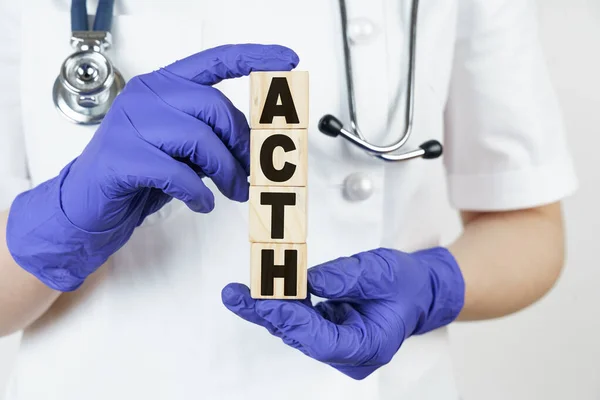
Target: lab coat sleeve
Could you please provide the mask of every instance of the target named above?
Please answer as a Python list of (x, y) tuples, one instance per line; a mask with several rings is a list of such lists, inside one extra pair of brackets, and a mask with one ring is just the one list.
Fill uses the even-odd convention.
[(8, 209), (16, 196), (30, 187), (27, 170), (25, 149), (21, 119), (20, 96), (19, 82), (20, 78), (19, 58), (20, 48), (20, 14), (20, 2), (16, 1), (0, 0), (0, 37), (2, 41), (0, 48), (0, 211)]
[(560, 109), (545, 61), (539, 35), (534, 1), (526, 0), (460, 0), (456, 47), (445, 117), (445, 164), (448, 180), (449, 199), (456, 209), (486, 211), (518, 209), (538, 206), (560, 200), (573, 193), (577, 186), (577, 180), (568, 147)]

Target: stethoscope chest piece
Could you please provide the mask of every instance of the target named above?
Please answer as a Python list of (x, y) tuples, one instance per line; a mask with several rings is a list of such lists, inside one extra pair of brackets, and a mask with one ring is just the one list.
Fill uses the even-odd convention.
[[(102, 52), (109, 45), (110, 35), (106, 32), (88, 32), (78, 35), (74, 34), (72, 42), (77, 51), (71, 55), (63, 62), (58, 76), (55, 81), (53, 89), (53, 100), (56, 107), (69, 121), (79, 124), (99, 124), (110, 108), (114, 100), (123, 89), (125, 85), (125, 79)], [(98, 37), (99, 33), (103, 37)]]

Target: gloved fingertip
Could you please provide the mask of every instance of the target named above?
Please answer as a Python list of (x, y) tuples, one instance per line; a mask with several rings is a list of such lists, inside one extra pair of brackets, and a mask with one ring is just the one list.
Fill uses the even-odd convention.
[(250, 165), (250, 156), (249, 154), (245, 154), (242, 159), (243, 167), (246, 177), (250, 177), (251, 172)]
[(323, 286), (323, 275), (321, 271), (317, 268), (309, 268), (307, 274), (308, 288), (311, 293), (314, 291), (322, 292)]
[(355, 290), (357, 285), (357, 279), (352, 274), (348, 274), (343, 268), (343, 264), (339, 264), (334, 261), (329, 263), (314, 267), (308, 270), (307, 278), (309, 291), (316, 296), (331, 299), (346, 297), (356, 297), (361, 298), (366, 295), (361, 290)]
[(280, 59), (284, 60), (288, 60), (292, 65), (296, 66), (299, 62), (299, 57), (297, 53), (292, 49), (284, 45), (275, 44), (271, 44), (263, 47), (265, 51), (273, 55), (277, 55)]
[(236, 200), (239, 202), (247, 202), (249, 199), (249, 188), (250, 186), (248, 182), (247, 184), (242, 186), (240, 189)]
[(213, 196), (209, 197), (205, 196), (200, 200), (192, 201), (187, 204), (189, 208), (193, 211), (200, 213), (206, 214), (212, 212), (215, 206), (215, 201)]
[(252, 323), (265, 327), (273, 334), (277, 334), (276, 329), (269, 323), (259, 316), (256, 311), (256, 307), (259, 302), (251, 297), (249, 288), (245, 285), (238, 283), (231, 283), (224, 287), (221, 294), (223, 305), (230, 311), (241, 318)]
[(260, 61), (258, 64), (253, 65), (251, 69), (254, 70), (289, 71), (297, 67), (300, 61), (298, 54), (290, 48), (282, 45), (270, 45), (262, 46), (262, 53)]
[(223, 192), (226, 197), (232, 201), (243, 203), (249, 200), (249, 189), (250, 185), (246, 180), (242, 183), (238, 182), (233, 184), (234, 186), (226, 188), (227, 189)]
[(357, 373), (350, 372), (346, 373), (347, 376), (355, 380), (360, 381), (366, 379), (369, 375), (370, 377), (370, 373), (365, 373), (359, 372)]
[(343, 366), (331, 365), (335, 368), (347, 376), (355, 380), (360, 381), (365, 379), (372, 375), (376, 370), (380, 368), (380, 366), (371, 365), (355, 366)]
[[(233, 171), (222, 176), (227, 177), (231, 180), (225, 184), (228, 186), (222, 188), (222, 193), (229, 199), (233, 201), (240, 202), (245, 202), (249, 199), (249, 195), (250, 185), (248, 178), (244, 175), (240, 166), (239, 170)], [(222, 180), (227, 178), (219, 178)]]
[(221, 294), (222, 302), (227, 306), (238, 306), (244, 299), (246, 294), (249, 295), (249, 291), (247, 287), (241, 284), (237, 283), (232, 283), (225, 286), (222, 290)]
[(299, 55), (297, 53), (290, 49), (288, 49), (290, 58), (290, 62), (292, 67), (293, 68), (297, 67), (300, 61)]

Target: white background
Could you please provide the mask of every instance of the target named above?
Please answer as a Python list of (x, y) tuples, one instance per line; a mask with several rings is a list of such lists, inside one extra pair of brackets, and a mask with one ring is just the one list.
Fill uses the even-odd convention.
[[(451, 331), (458, 379), (466, 400), (562, 400), (566, 399), (589, 400), (600, 400), (600, 310), (600, 247), (597, 242), (600, 230), (600, 155), (593, 153), (600, 150), (600, 0), (538, 0), (540, 11), (542, 35), (548, 60), (561, 99), (581, 187), (577, 194), (565, 202), (569, 250), (567, 266), (556, 288), (539, 303), (516, 315), (492, 322), (461, 324), (455, 324)], [(13, 363), (18, 336), (0, 339), (0, 399)]]

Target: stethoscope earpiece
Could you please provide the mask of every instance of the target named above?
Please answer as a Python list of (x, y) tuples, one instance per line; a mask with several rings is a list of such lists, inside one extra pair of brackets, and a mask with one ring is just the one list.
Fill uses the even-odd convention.
[(421, 158), (428, 159), (434, 159), (440, 157), (443, 153), (443, 147), (439, 141), (435, 140), (430, 140), (425, 142), (419, 146), (424, 152)]
[(318, 129), (323, 133), (329, 136), (333, 137), (337, 137), (340, 133), (343, 128), (343, 125), (341, 121), (332, 115), (328, 114), (323, 116), (320, 120), (318, 124)]

